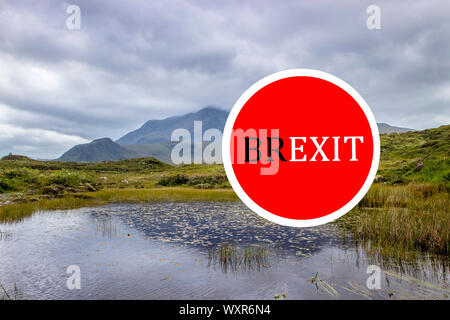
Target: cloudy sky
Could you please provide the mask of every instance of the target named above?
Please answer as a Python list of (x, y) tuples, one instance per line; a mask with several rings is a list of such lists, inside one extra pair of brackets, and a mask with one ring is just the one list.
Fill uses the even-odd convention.
[[(42, 1), (0, 0), (0, 156), (12, 152), (38, 158), (56, 158), (73, 145), (101, 137), (117, 138), (141, 125), (147, 120), (185, 113), (210, 105), (229, 110), (240, 95), (252, 84), (268, 74), (290, 68), (314, 68), (331, 73), (350, 83), (369, 103), (378, 122), (421, 129), (450, 123), (450, 4), (449, 0), (385, 1), (344, 0), (250, 1), (180, 1), (122, 1)], [(67, 7), (73, 3), (81, 8), (81, 30), (70, 30), (66, 27)], [(369, 30), (366, 26), (367, 6), (377, 4), (381, 10), (381, 30)]]

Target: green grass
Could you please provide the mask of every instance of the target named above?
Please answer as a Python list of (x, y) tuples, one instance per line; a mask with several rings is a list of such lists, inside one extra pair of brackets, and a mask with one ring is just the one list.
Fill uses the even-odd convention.
[(90, 197), (107, 202), (140, 202), (163, 201), (237, 201), (238, 199), (235, 193), (230, 189), (215, 189), (203, 190), (188, 188), (183, 188), (179, 187), (177, 188), (165, 188), (143, 189), (114, 189), (102, 190), (95, 192), (89, 193)]
[(411, 182), (429, 182), (445, 184), (449, 187), (450, 179), (450, 125), (421, 131), (413, 132), (385, 134), (381, 135), (381, 159), (377, 179), (378, 181), (390, 184), (403, 184)]
[(396, 256), (408, 254), (420, 251), (450, 256), (450, 215), (448, 211), (450, 207), (449, 199), (450, 181), (450, 125), (437, 128), (414, 132), (385, 134), (381, 135), (381, 159), (376, 182), (355, 209), (336, 222), (344, 228), (344, 234), (348, 230), (358, 239), (362, 240), (372, 250), (378, 251), (387, 255)]
[(352, 233), (356, 238), (369, 242), (372, 248), (400, 254), (410, 251), (422, 251), (450, 256), (450, 215), (448, 211), (450, 207), (449, 194), (444, 186), (431, 184), (413, 184), (398, 186), (391, 186), (374, 184), (364, 198), (355, 209), (341, 218), (336, 223)]
[[(186, 201), (237, 201), (237, 197), (230, 187), (226, 178), (223, 167), (219, 165), (194, 165), (172, 166), (161, 162), (153, 158), (145, 158), (97, 163), (74, 163), (47, 161), (37, 161), (20, 157), (7, 156), (7, 160), (0, 160), (0, 193), (4, 192), (12, 202), (5, 205), (0, 205), (0, 221), (14, 221), (30, 215), (34, 212), (45, 210), (68, 209), (99, 205), (114, 202)], [(169, 183), (170, 187), (161, 187), (165, 181), (173, 181), (177, 183)], [(183, 177), (181, 183), (172, 177)]]
[(75, 209), (76, 208), (97, 206), (105, 203), (96, 199), (87, 199), (72, 197), (66, 197), (62, 198), (43, 200), (34, 202), (30, 202), (15, 204), (9, 204), (0, 206), (0, 222), (14, 222), (22, 220), (23, 218), (27, 217), (36, 212), (42, 211), (55, 210)]
[[(62, 195), (79, 192), (113, 188), (151, 188), (158, 185), (167, 186), (180, 186), (204, 188), (230, 188), (222, 165), (194, 165), (172, 166), (161, 162), (153, 158), (132, 159), (99, 163), (75, 163), (47, 161), (24, 160), (20, 158), (17, 160), (0, 160), (0, 193), (23, 192), (34, 195), (58, 193)], [(184, 178), (186, 183), (172, 183), (173, 179), (178, 176)]]
[(88, 193), (76, 194), (66, 197), (51, 199), (46, 199), (33, 202), (17, 203), (0, 206), (0, 222), (11, 222), (20, 220), (36, 212), (43, 211), (71, 209), (103, 205), (107, 203), (133, 203), (159, 201), (169, 201), (173, 202), (180, 201), (186, 202), (193, 201), (237, 201), (238, 199), (235, 193), (230, 189), (216, 189), (202, 190), (190, 188), (156, 188), (152, 189), (107, 189)]

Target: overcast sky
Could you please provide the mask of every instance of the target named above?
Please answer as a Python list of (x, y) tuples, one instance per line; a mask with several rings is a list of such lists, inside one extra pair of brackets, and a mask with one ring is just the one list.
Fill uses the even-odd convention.
[[(38, 158), (56, 158), (73, 145), (101, 137), (117, 138), (139, 127), (147, 120), (186, 113), (210, 105), (229, 110), (240, 95), (252, 84), (268, 74), (290, 68), (313, 68), (334, 74), (352, 85), (370, 105), (378, 122), (421, 129), (450, 123), (450, 4), (449, 0), (387, 1), (342, 0), (264, 1), (168, 1), (41, 1), (0, 0), (0, 156), (11, 152)], [(66, 26), (67, 8), (71, 3), (81, 7), (81, 30), (69, 30)], [(366, 9), (371, 3), (381, 7), (381, 30), (368, 30)]]

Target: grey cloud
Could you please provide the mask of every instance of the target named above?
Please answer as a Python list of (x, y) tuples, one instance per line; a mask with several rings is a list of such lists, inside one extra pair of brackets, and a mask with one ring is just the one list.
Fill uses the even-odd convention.
[[(355, 87), (369, 103), (378, 121), (420, 129), (449, 123), (450, 83), (448, 79), (450, 72), (450, 23), (445, 9), (449, 5), (443, 0), (392, 1), (382, 0), (375, 3), (381, 7), (382, 30), (370, 31), (365, 26), (369, 1), (208, 1), (204, 0), (179, 2), (171, 1), (10, 1), (0, 3), (0, 112), (10, 115), (0, 120), (0, 126), (18, 132), (14, 137), (0, 137), (0, 154), (13, 146), (42, 158), (65, 151), (67, 143), (107, 136), (117, 138), (148, 120), (192, 111), (208, 105), (216, 105), (229, 109), (244, 90), (265, 75), (288, 68), (314, 68), (335, 74)], [(81, 6), (82, 29), (77, 31), (66, 30), (66, 8), (70, 3)], [(25, 129), (42, 136), (41, 141), (26, 138)], [(56, 135), (64, 142), (58, 147)]]

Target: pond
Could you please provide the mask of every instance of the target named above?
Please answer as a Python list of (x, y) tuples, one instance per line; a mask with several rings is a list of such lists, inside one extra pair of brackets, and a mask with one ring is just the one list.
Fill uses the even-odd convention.
[[(280, 226), (262, 219), (251, 212), (241, 203), (191, 203), (113, 204), (101, 207), (37, 213), (19, 222), (0, 225), (0, 282), (10, 298), (31, 299), (448, 299), (450, 294), (448, 261), (421, 255), (411, 261), (386, 261), (370, 253), (332, 224), (302, 229)], [(68, 266), (79, 266), (81, 288), (69, 290), (66, 282), (74, 277), (67, 272)], [(3, 292), (0, 286), (0, 299)]]

